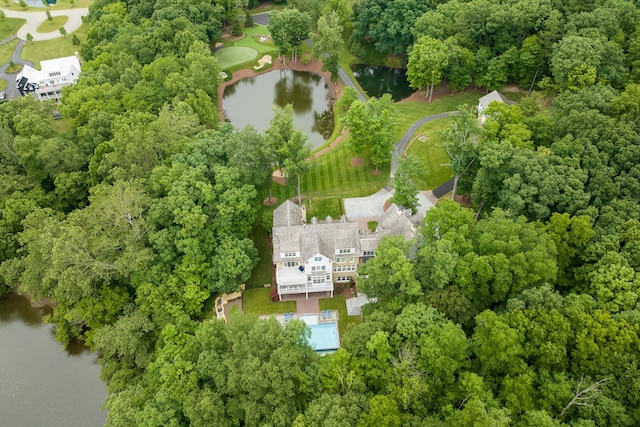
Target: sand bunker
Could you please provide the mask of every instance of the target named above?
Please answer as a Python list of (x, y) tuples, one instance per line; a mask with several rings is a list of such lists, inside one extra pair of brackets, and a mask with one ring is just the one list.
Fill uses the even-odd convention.
[(272, 57), (269, 55), (264, 55), (263, 57), (258, 60), (258, 66), (256, 66), (252, 67), (256, 70), (258, 70), (264, 67), (266, 63), (267, 64), (272, 64)]

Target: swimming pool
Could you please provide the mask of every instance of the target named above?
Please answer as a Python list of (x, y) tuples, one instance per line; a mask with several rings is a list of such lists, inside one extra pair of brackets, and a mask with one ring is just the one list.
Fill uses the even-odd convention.
[(311, 332), (310, 345), (317, 351), (336, 350), (340, 347), (340, 343), (338, 331), (337, 322), (327, 322), (323, 323), (319, 323), (314, 325), (309, 325)]

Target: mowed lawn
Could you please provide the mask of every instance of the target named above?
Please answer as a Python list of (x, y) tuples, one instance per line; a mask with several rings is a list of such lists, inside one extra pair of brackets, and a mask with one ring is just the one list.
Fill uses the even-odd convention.
[(29, 60), (35, 64), (35, 68), (40, 69), (40, 61), (63, 57), (71, 56), (79, 50), (79, 46), (73, 44), (73, 34), (75, 34), (81, 42), (85, 41), (87, 33), (90, 27), (90, 24), (83, 23), (77, 30), (72, 33), (68, 33), (66, 36), (44, 41), (33, 41), (25, 43), (20, 55), (22, 59)]
[(19, 18), (5, 18), (0, 19), (0, 40), (3, 40), (7, 38), (12, 35), (15, 35), (20, 28), (25, 24), (26, 20)]
[(446, 182), (452, 178), (452, 168), (448, 165), (449, 159), (444, 151), (440, 147), (439, 133), (449, 127), (452, 121), (451, 117), (426, 123), (419, 128), (406, 152), (407, 156), (414, 156), (419, 159), (422, 165), (419, 172), (412, 177), (414, 182), (420, 190), (431, 190)]
[(257, 289), (248, 289), (243, 292), (243, 312), (249, 314), (259, 315), (282, 314), (290, 312), (296, 312), (296, 301), (272, 302), (270, 298), (270, 288), (259, 288)]
[(215, 55), (220, 65), (221, 69), (225, 69), (248, 62), (255, 60), (258, 56), (258, 51), (252, 48), (246, 47), (232, 46), (230, 47), (225, 47), (215, 52)]

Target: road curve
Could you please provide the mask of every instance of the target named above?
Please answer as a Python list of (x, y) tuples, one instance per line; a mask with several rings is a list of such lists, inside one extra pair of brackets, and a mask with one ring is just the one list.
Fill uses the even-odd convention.
[[(34, 41), (41, 41), (54, 39), (62, 36), (57, 30), (45, 33), (36, 32), (38, 27), (48, 19), (45, 11), (30, 12), (14, 11), (0, 8), (8, 18), (18, 18), (25, 19), (26, 23), (17, 31), (17, 37), (23, 40), (27, 40), (27, 34), (31, 34)], [(67, 16), (69, 20), (63, 25), (68, 34), (78, 29), (82, 24), (82, 16), (88, 15), (88, 8), (72, 8), (74, 9), (54, 10), (50, 11), (51, 16), (55, 17), (60, 16)]]
[(420, 126), (431, 121), (449, 117), (453, 115), (457, 115), (460, 113), (453, 111), (455, 112), (447, 112), (429, 116), (420, 119), (413, 123), (396, 145), (393, 154), (390, 172), (390, 177), (393, 178), (401, 157), (407, 145), (411, 140), (412, 137)]

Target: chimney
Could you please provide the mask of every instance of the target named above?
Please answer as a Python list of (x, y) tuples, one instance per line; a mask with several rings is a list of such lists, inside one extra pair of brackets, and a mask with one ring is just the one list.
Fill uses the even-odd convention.
[(311, 222), (311, 224), (317, 224), (317, 219), (316, 217), (312, 217)]
[(303, 223), (306, 223), (307, 221), (306, 210), (306, 206), (303, 204), (301, 207), (301, 219)]
[(80, 55), (78, 54), (80, 53), (76, 51), (74, 54), (80, 64), (81, 65), (82, 65), (82, 61)]
[(328, 215), (325, 220), (327, 224), (331, 224), (332, 222), (332, 217), (329, 215)]

